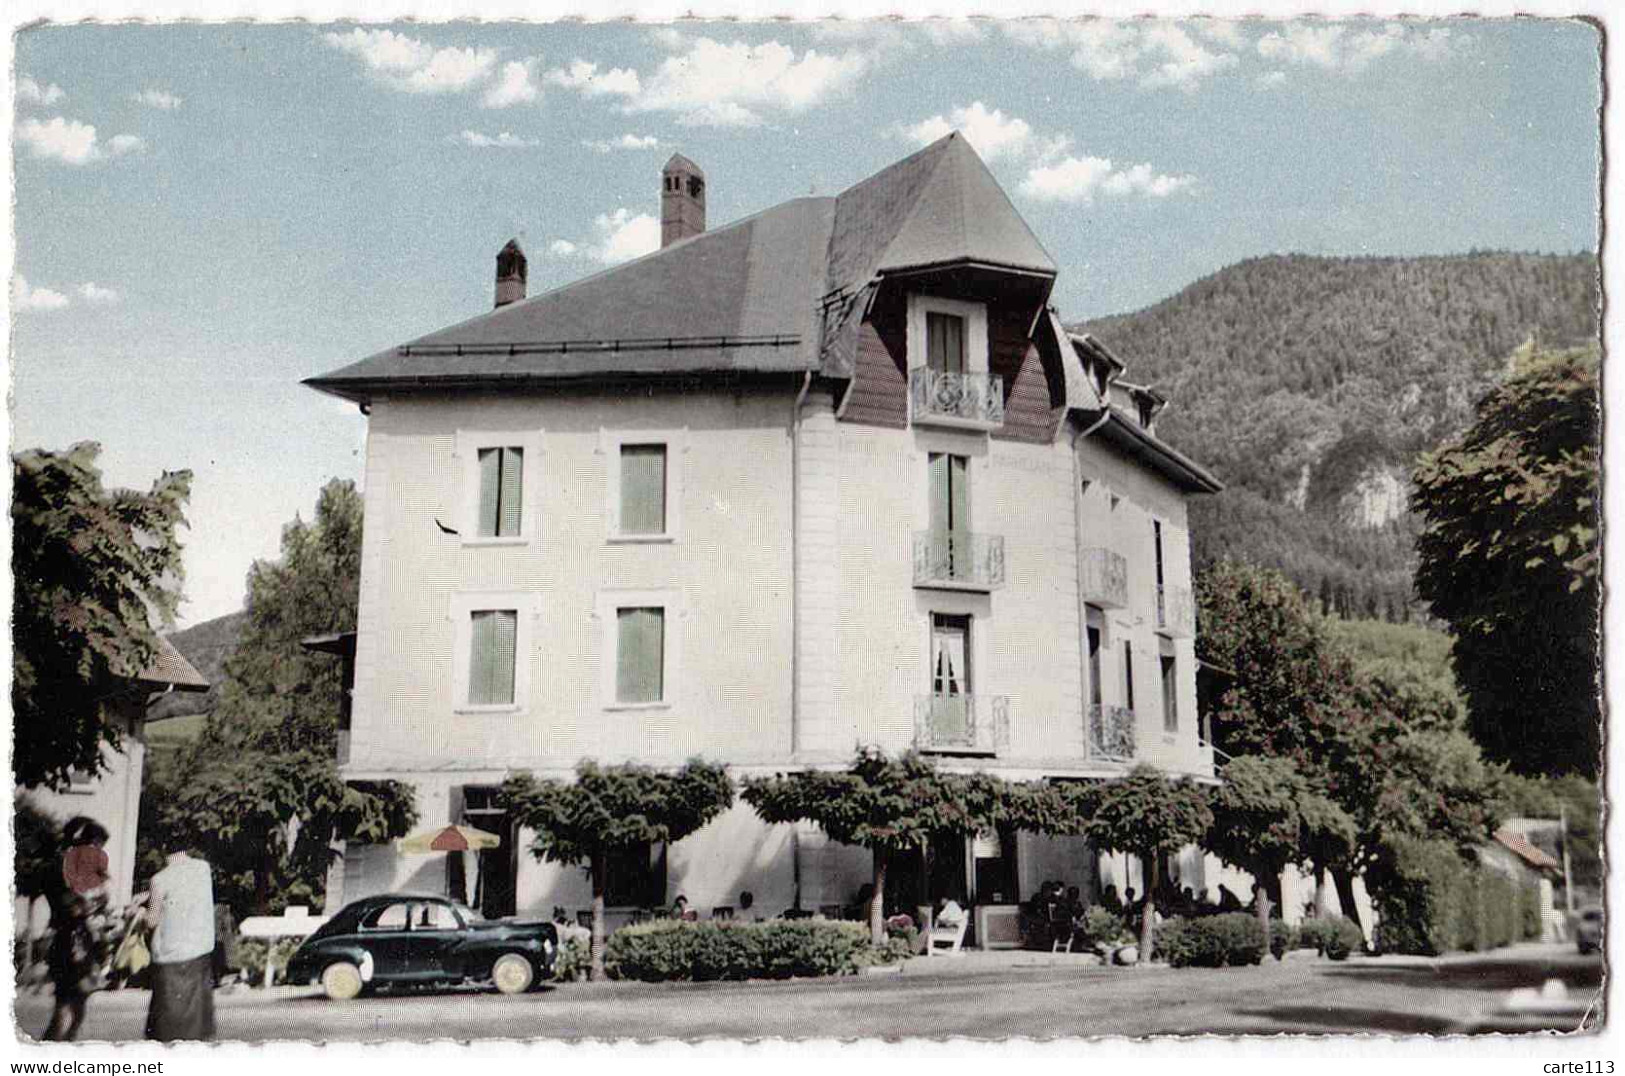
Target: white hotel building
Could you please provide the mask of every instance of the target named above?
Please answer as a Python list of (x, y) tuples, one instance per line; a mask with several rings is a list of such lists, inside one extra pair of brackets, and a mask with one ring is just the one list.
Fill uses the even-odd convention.
[[(728, 763), (735, 775), (848, 764), (860, 743), (933, 754), (945, 767), (987, 770), (1014, 779), (1113, 778), (1137, 761), (1211, 781), (1214, 761), (1197, 712), (1187, 499), (1221, 486), (1154, 433), (1161, 396), (1122, 380), (1123, 365), (1094, 340), (1069, 335), (1049, 304), (1057, 267), (963, 137), (952, 134), (836, 196), (799, 198), (722, 228), (705, 230), (705, 176), (680, 155), (662, 173), (663, 249), (546, 294), (525, 298), (525, 257), (513, 243), (497, 256), (496, 309), (307, 382), (368, 411), (364, 546), (352, 713), (342, 749), (349, 780), (397, 779), (415, 786), (423, 825), (463, 821), (503, 834), (504, 848), (482, 854), (480, 899), (488, 914), (586, 908), (591, 898), (583, 870), (537, 862), (492, 795), (514, 769), (567, 778), (580, 758), (673, 766), (694, 755)], [(765, 825), (742, 802), (692, 838), (616, 865), (608, 898), (621, 915), (683, 896), (703, 913), (751, 890), (760, 914), (848, 905), (872, 871), (867, 851), (831, 843), (814, 827)], [(1085, 890), (1138, 881), (1081, 842), (1007, 833), (932, 848), (928, 888), (985, 907), (1014, 904), (1051, 877)], [(448, 860), (359, 845), (348, 848), (334, 897), (462, 885)], [(1183, 884), (1204, 884), (1195, 850), (1183, 858)]]

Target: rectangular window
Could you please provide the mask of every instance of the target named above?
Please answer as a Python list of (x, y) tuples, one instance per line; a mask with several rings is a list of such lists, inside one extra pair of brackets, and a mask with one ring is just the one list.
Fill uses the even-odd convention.
[(1130, 642), (1126, 639), (1123, 644), (1123, 667), (1125, 692), (1124, 696), (1126, 707), (1130, 710), (1134, 709), (1134, 680), (1132, 651)]
[(931, 739), (936, 745), (969, 742), (972, 685), (970, 661), (970, 616), (932, 614), (931, 693)]
[(480, 480), (477, 537), (517, 537), (521, 535), (522, 509), (523, 449), (519, 447), (493, 447), (480, 449), (477, 454)]
[(664, 669), (665, 649), (664, 626), (665, 609), (659, 607), (618, 608), (617, 616), (616, 701), (623, 704), (656, 703), (664, 701)]
[(934, 312), (927, 312), (927, 365), (934, 370), (952, 373), (965, 373), (965, 319), (959, 316)]
[(471, 638), (468, 702), (470, 706), (511, 705), (515, 702), (515, 663), (517, 640), (518, 614), (516, 610), (478, 610), (471, 614)]
[(663, 444), (623, 444), (620, 449), (621, 483), (620, 518), (620, 533), (626, 535), (661, 535), (667, 532), (666, 508), (667, 494), (667, 446)]
[(1164, 583), (1164, 563), (1162, 526), (1161, 522), (1153, 520), (1154, 538), (1156, 582), (1160, 588)]
[(1176, 671), (1176, 657), (1166, 654), (1161, 656), (1162, 699), (1164, 714), (1164, 732), (1174, 733), (1178, 731), (1179, 721), (1177, 702), (1178, 690)]

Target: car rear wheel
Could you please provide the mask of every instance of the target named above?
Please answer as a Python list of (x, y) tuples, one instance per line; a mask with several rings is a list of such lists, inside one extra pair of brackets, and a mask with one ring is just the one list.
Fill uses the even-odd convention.
[(333, 1000), (349, 1000), (355, 998), (361, 991), (364, 984), (358, 966), (348, 962), (338, 962), (328, 966), (322, 973), (321, 982), (326, 995)]
[(504, 994), (520, 994), (529, 989), (535, 978), (534, 970), (529, 960), (519, 954), (509, 953), (499, 957), (493, 966), (492, 979), (498, 991)]

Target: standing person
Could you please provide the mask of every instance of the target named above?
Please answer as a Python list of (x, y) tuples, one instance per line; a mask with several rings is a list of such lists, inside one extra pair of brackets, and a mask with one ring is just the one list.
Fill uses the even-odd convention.
[(53, 877), (48, 895), (53, 933), (48, 961), (54, 994), (53, 1014), (43, 1036), (44, 1041), (74, 1041), (83, 1022), (89, 994), (101, 988), (100, 972), (110, 954), (105, 887), (109, 877), (109, 862), (104, 846), (110, 836), (105, 828), (86, 816), (75, 816), (64, 825), (62, 833), (64, 848), (59, 877)]
[(152, 994), (145, 1030), (146, 1038), (167, 1042), (179, 1040), (212, 1040), (215, 1036), (212, 963), (215, 946), (215, 917), (211, 871), (208, 862), (192, 857), (179, 845), (169, 851), (167, 865), (150, 880), (148, 914), (153, 927), (152, 952)]

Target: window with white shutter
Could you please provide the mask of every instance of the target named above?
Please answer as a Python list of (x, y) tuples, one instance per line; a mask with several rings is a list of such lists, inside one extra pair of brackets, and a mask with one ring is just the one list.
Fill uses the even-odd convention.
[(512, 705), (515, 701), (515, 664), (517, 645), (518, 612), (511, 610), (480, 610), (472, 613), (471, 618), (469, 679), (467, 703), (472, 706), (497, 706)]

